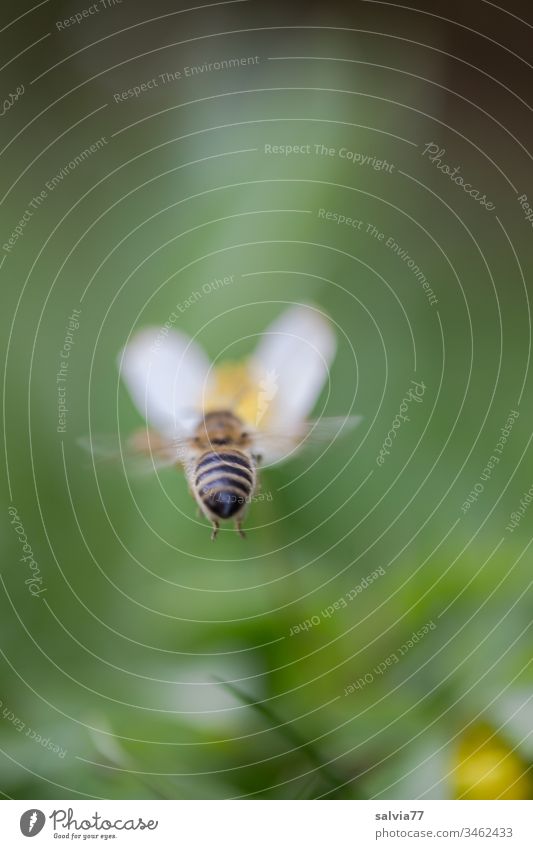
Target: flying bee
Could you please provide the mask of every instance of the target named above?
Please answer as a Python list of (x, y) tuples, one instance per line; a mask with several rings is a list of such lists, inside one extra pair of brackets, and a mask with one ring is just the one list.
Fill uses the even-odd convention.
[[(307, 305), (296, 305), (287, 309), (262, 335), (253, 355), (243, 364), (226, 363), (213, 367), (199, 344), (184, 333), (168, 328), (147, 328), (136, 333), (117, 358), (120, 374), (147, 426), (130, 437), (127, 448), (129, 456), (148, 462), (152, 469), (166, 465), (181, 466), (200, 511), (212, 524), (212, 539), (216, 538), (221, 521), (231, 520), (242, 537), (242, 524), (250, 502), (257, 488), (259, 468), (276, 464), (293, 457), (305, 444), (328, 443), (358, 423), (360, 417), (321, 418), (313, 422), (307, 419), (327, 379), (336, 350), (336, 337), (329, 320), (317, 309)], [(94, 437), (85, 442), (93, 453), (107, 453), (104, 442)]]
[(194, 452), (190, 452), (189, 458), (184, 465), (190, 488), (202, 513), (210, 519), (213, 527), (212, 538), (216, 537), (220, 520), (234, 519), (237, 530), (243, 536), (241, 524), (247, 506), (257, 487), (257, 464), (259, 459), (253, 452), (252, 438), (245, 428), (244, 422), (230, 410), (206, 412), (193, 437)]

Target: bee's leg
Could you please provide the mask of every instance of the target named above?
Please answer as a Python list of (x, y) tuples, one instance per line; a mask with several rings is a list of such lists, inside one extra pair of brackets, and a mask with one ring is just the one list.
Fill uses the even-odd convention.
[(246, 538), (246, 534), (245, 533), (242, 529), (240, 520), (236, 520), (235, 523), (235, 528), (240, 537), (244, 539)]
[(215, 521), (212, 521), (212, 527), (213, 527), (211, 535), (211, 539), (213, 542), (216, 538), (219, 530), (219, 523)]

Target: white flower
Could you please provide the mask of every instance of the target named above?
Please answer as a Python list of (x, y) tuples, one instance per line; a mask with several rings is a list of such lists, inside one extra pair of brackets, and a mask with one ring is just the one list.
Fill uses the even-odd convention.
[[(118, 363), (121, 375), (137, 408), (149, 426), (166, 439), (171, 440), (192, 435), (203, 415), (211, 411), (232, 410), (252, 433), (270, 434), (270, 443), (265, 439), (262, 454), (269, 462), (277, 462), (290, 452), (290, 439), (301, 440), (312, 430), (306, 422), (328, 378), (330, 366), (336, 351), (336, 338), (330, 322), (318, 308), (307, 305), (294, 305), (283, 312), (264, 332), (253, 354), (244, 363), (224, 363), (214, 368), (199, 343), (186, 334), (169, 327), (143, 329), (135, 334), (120, 354)], [(342, 420), (330, 419), (313, 424), (312, 433), (331, 438), (349, 421), (353, 426), (359, 417)]]

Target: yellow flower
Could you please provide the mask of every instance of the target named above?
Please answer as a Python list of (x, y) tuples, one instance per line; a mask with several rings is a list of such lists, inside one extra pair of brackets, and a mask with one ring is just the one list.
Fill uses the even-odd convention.
[(481, 723), (465, 733), (460, 741), (455, 753), (455, 766), (453, 771), (454, 797), (464, 799), (479, 800), (502, 799), (511, 800), (532, 799), (532, 787), (527, 765), (515, 750), (510, 749), (506, 742), (499, 737), (490, 726)]

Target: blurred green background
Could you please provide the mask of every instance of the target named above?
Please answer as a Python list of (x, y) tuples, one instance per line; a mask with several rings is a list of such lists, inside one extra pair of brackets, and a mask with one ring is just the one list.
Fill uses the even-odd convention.
[[(37, 6), (3, 3), (0, 24), (3, 98), (25, 87), (1, 117), (2, 339), (5, 373), (0, 651), (0, 789), (6, 798), (310, 798), (531, 798), (531, 519), (531, 465), (530, 284), (533, 232), (516, 197), (533, 193), (531, 178), (528, 36), (526, 3), (504, 11), (483, 3), (425, 3), (422, 13), (375, 3), (325, 4), (229, 3), (188, 12), (182, 3), (123, 3), (82, 16), (89, 4), (51, 1)], [(317, 458), (307, 456), (263, 474), (262, 489), (273, 498), (252, 504), (245, 543), (227, 529), (213, 546), (179, 471), (167, 470), (152, 478), (131, 478), (119, 463), (94, 466), (77, 441), (90, 432), (125, 436), (142, 423), (118, 378), (115, 358), (131, 332), (148, 324), (163, 324), (179, 304), (178, 328), (196, 336), (214, 360), (246, 357), (269, 322), (291, 302), (313, 302), (332, 316), (340, 348), (319, 407), (328, 415), (363, 414), (363, 425)], [(375, 462), (413, 379), (426, 385), (421, 404), (412, 403), (383, 466)], [(58, 432), (58, 375), (70, 315), (80, 310), (68, 357), (65, 432)], [(422, 153), (429, 142), (446, 151), (440, 157), (496, 205), (488, 211)], [(22, 527), (43, 581), (32, 586), (15, 527)], [(187, 75), (186, 67), (257, 56), (253, 64)], [(482, 477), (512, 410), (519, 413), (493, 469)], [(392, 165), (382, 171), (339, 155), (342, 148)], [(264, 145), (309, 145), (310, 153), (268, 154)], [(232, 274), (235, 280), (187, 303), (206, 283)], [(324, 218), (321, 209), (361, 221), (359, 229)], [(423, 272), (437, 300), (431, 304), (408, 259)], [(7, 242), (27, 210), (32, 213), (14, 244)], [(137, 96), (115, 96), (156, 79)], [(100, 138), (99, 150), (74, 160)], [(426, 630), (402, 652), (412, 633)], [(317, 156), (315, 144), (335, 151)]]

